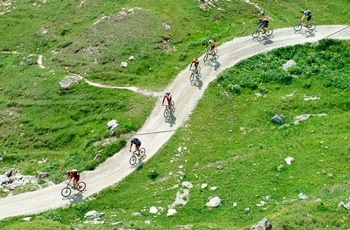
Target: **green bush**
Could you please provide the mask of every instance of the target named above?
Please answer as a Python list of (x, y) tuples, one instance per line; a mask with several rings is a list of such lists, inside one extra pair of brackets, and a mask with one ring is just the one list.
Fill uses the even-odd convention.
[(302, 87), (305, 88), (310, 88), (312, 85), (310, 81), (305, 81), (307, 82), (303, 82)]
[(240, 94), (242, 89), (241, 90), (241, 86), (237, 84), (231, 85), (233, 84), (229, 84), (229, 86), (228, 86), (231, 92), (235, 93), (236, 94)]
[(296, 65), (294, 66), (292, 66), (288, 68), (288, 72), (292, 75), (301, 75), (303, 73), (303, 69), (300, 67)]

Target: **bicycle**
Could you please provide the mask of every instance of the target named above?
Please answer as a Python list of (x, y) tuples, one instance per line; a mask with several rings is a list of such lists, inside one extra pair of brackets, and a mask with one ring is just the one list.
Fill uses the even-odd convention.
[(259, 27), (257, 27), (256, 31), (252, 33), (252, 37), (254, 38), (258, 38), (261, 34), (262, 37), (263, 35), (270, 36), (273, 34), (273, 30), (272, 29), (268, 29), (265, 31), (264, 31)]
[(316, 24), (315, 23), (311, 23), (311, 21), (309, 26), (308, 26), (303, 23), (300, 21), (299, 22), (299, 23), (293, 26), (293, 27), (295, 31), (299, 31), (304, 27), (305, 27), (311, 31), (312, 31), (316, 28)]
[(138, 151), (134, 150), (136, 151), (133, 151), (132, 155), (129, 160), (129, 163), (132, 165), (130, 166), (134, 166), (136, 163), (138, 158), (141, 158), (142, 160), (146, 158), (146, 154), (145, 156), (146, 151), (144, 147), (141, 147), (140, 150), (140, 154), (138, 154)]
[[(216, 48), (212, 51), (210, 51), (210, 49), (207, 50), (205, 56), (204, 54), (203, 60), (205, 65), (209, 65), (212, 62), (214, 62), (220, 57), (217, 55), (218, 51)], [(211, 58), (209, 57), (210, 55), (211, 57)]]
[(67, 197), (71, 195), (72, 189), (74, 190), (78, 190), (79, 192), (83, 192), (86, 188), (86, 183), (84, 182), (79, 182), (78, 184), (78, 188), (75, 188), (74, 184), (72, 184), (68, 182), (67, 181), (67, 186), (65, 187), (61, 190), (61, 194), (63, 197)]
[(170, 116), (170, 114), (175, 112), (174, 102), (172, 99), (170, 109), (168, 105), (165, 105), (164, 116), (167, 120)]
[(202, 74), (200, 73), (201, 69), (201, 67), (200, 66), (196, 67), (198, 68), (190, 69), (192, 72), (190, 76), (190, 81), (193, 82), (201, 78)]

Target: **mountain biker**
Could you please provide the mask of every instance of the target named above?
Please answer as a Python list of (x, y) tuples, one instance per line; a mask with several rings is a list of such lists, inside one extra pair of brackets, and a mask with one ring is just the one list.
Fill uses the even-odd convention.
[(172, 94), (170, 92), (166, 92), (168, 93), (165, 93), (164, 98), (163, 96), (162, 106), (164, 106), (164, 102), (166, 98), (168, 103), (168, 107), (170, 110), (172, 103)]
[(73, 188), (78, 188), (79, 181), (80, 179), (80, 175), (78, 171), (79, 170), (73, 169), (71, 170), (66, 171), (67, 176), (66, 179), (66, 180), (70, 179), (68, 183), (71, 183), (69, 182), (73, 181)]
[(131, 141), (131, 143), (129, 151), (131, 152), (132, 145), (134, 144), (135, 146), (135, 151), (139, 152), (138, 153), (138, 155), (140, 155), (140, 151), (141, 141), (137, 138), (133, 138)]
[(310, 22), (312, 15), (311, 16), (311, 11), (307, 10), (302, 10), (300, 11), (301, 13), (300, 18), (300, 22), (306, 18), (305, 26), (309, 27), (310, 26)]
[(260, 18), (257, 20), (259, 21), (258, 24), (258, 29), (263, 29), (261, 30), (265, 33), (268, 27), (269, 21), (269, 19), (267, 18), (264, 19)]
[(193, 64), (194, 64), (195, 70), (196, 75), (198, 72), (198, 68), (199, 62), (198, 58), (194, 58), (192, 62), (191, 61), (190, 70)]
[(209, 45), (210, 43), (211, 47), (211, 48), (209, 52), (212, 56), (213, 54), (213, 52), (215, 48), (216, 44), (216, 40), (214, 39), (210, 39), (208, 42), (207, 47), (206, 45), (206, 49)]

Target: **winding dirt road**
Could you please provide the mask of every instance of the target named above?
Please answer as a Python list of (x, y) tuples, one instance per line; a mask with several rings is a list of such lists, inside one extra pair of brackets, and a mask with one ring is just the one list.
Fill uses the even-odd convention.
[[(202, 79), (197, 86), (192, 86), (189, 80), (190, 72), (188, 69), (181, 71), (174, 81), (169, 86), (166, 90), (172, 92), (175, 103), (176, 111), (169, 121), (165, 121), (163, 114), (164, 107), (161, 106), (161, 98), (159, 98), (155, 107), (146, 121), (136, 135), (141, 140), (143, 145), (147, 150), (147, 156), (146, 160), (153, 156), (169, 139), (180, 126), (188, 119), (190, 114), (203, 94), (209, 83), (222, 71), (227, 68), (231, 67), (241, 60), (257, 54), (266, 52), (276, 48), (317, 41), (325, 38), (350, 39), (350, 27), (346, 25), (333, 25), (329, 26), (319, 26), (312, 34), (305, 31), (296, 34), (292, 28), (287, 28), (275, 30), (273, 36), (269, 39), (253, 40), (251, 36), (236, 38), (218, 47), (218, 51), (219, 57), (218, 61), (211, 66), (204, 66), (201, 56)], [(62, 198), (60, 192), (64, 185), (63, 183), (37, 191), (21, 194), (0, 199), (0, 219), (2, 219), (13, 216), (35, 214), (50, 209), (61, 207), (86, 198), (98, 192), (107, 187), (117, 183), (134, 170), (129, 163), (130, 154), (127, 146), (100, 165), (93, 171), (89, 171), (83, 172), (81, 178), (87, 185), (87, 189), (84, 193), (73, 196), (67, 199)]]

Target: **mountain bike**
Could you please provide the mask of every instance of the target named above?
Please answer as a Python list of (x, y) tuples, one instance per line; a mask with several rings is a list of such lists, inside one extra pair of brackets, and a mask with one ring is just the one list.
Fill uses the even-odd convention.
[(201, 69), (201, 68), (199, 65), (196, 70), (196, 68), (192, 69), (190, 69), (192, 72), (190, 76), (190, 81), (193, 82), (201, 78), (202, 74), (200, 73)]
[(266, 35), (264, 36), (271, 36), (273, 34), (273, 30), (272, 29), (268, 29), (265, 31), (264, 31), (259, 27), (257, 27), (256, 31), (253, 32), (252, 35), (253, 38), (257, 38), (261, 35), (262, 36)]
[(293, 27), (295, 31), (299, 31), (304, 27), (310, 30), (311, 31), (312, 31), (316, 28), (316, 24), (315, 23), (311, 23), (311, 21), (309, 26), (308, 26), (303, 23), (300, 21), (299, 22), (299, 23), (293, 26)]
[(75, 188), (74, 184), (72, 183), (68, 183), (67, 181), (67, 186), (61, 190), (61, 194), (63, 197), (67, 197), (71, 194), (72, 190), (78, 190), (79, 192), (83, 192), (86, 188), (86, 183), (84, 182), (79, 182), (78, 184), (78, 188)]
[(141, 147), (140, 150), (140, 155), (137, 150), (133, 151), (132, 155), (129, 160), (129, 162), (133, 167), (136, 163), (138, 158), (141, 158), (142, 160), (146, 158), (146, 154), (145, 156), (146, 151), (144, 147)]
[(170, 109), (168, 105), (165, 105), (164, 116), (167, 120), (170, 116), (170, 114), (175, 112), (174, 102), (172, 99)]
[(204, 54), (203, 60), (205, 65), (210, 65), (210, 63), (215, 62), (217, 59), (218, 61), (219, 56), (217, 55), (218, 51), (216, 48), (212, 51), (210, 51), (210, 49), (207, 50), (205, 56)]

